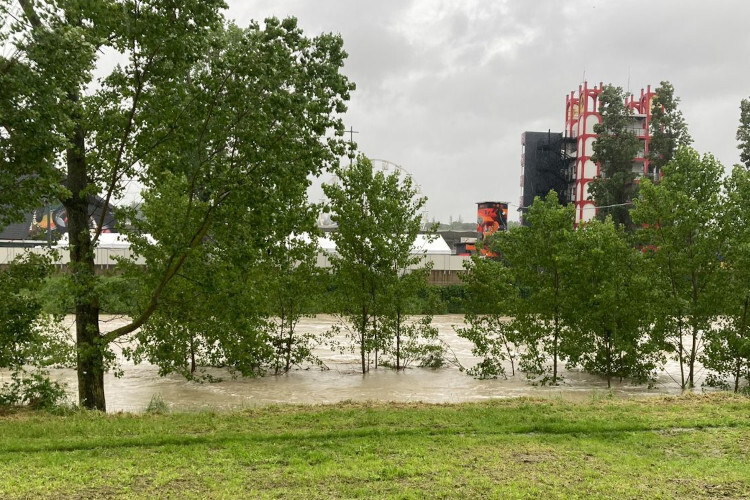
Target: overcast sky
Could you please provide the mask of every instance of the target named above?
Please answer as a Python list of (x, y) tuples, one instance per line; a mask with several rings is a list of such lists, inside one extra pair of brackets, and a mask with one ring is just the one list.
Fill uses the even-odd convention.
[(309, 36), (322, 32), (341, 33), (349, 57), (343, 72), (357, 84), (344, 122), (361, 133), (354, 136), (361, 152), (370, 157), (390, 160), (411, 172), (428, 198), (428, 215), (447, 222), (449, 216), (473, 221), (477, 201), (511, 201), (511, 219), (517, 219), (522, 131), (563, 131), (565, 96), (585, 79), (591, 84), (611, 83), (636, 92), (667, 79), (673, 83), (698, 151), (712, 153), (728, 168), (739, 160), (735, 137), (739, 116), (739, 102), (750, 95), (750, 1), (672, 1), (520, 0), (229, 0), (228, 17), (245, 27), (251, 19), (296, 16)]

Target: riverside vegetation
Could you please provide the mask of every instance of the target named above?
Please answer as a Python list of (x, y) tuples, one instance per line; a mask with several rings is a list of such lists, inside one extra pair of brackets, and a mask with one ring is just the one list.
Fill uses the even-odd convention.
[[(113, 346), (124, 342), (124, 356), (194, 380), (208, 379), (200, 367), (221, 365), (242, 376), (281, 374), (296, 366), (317, 363), (311, 346), (321, 342), (358, 355), (363, 373), (379, 367), (401, 369), (410, 364), (438, 366), (446, 359), (428, 317), (415, 322), (409, 315), (426, 311), (419, 302), (436, 296), (424, 286), (429, 268), (410, 252), (425, 201), (407, 175), (379, 173), (344, 135), (343, 115), (354, 84), (341, 72), (347, 55), (339, 35), (305, 36), (295, 19), (271, 19), (242, 28), (224, 19), (222, 0), (186, 0), (179, 3), (57, 0), (22, 1), (0, 0), (0, 13), (9, 20), (0, 37), (0, 124), (0, 225), (19, 219), (26, 211), (56, 201), (66, 209), (70, 246), (69, 274), (58, 278), (59, 304), (75, 311), (75, 346), (69, 346), (42, 304), (50, 299), (45, 283), (51, 274), (50, 258), (23, 257), (0, 273), (0, 367), (12, 372), (12, 382), (2, 388), (2, 403), (49, 406), (61, 392), (45, 375), (46, 366), (72, 364), (77, 372), (78, 404), (105, 411), (104, 372), (117, 369)], [(635, 145), (622, 89), (608, 86), (602, 91), (594, 152), (604, 174), (591, 185), (599, 219), (574, 228), (571, 208), (560, 205), (556, 192), (537, 199), (524, 215), (529, 227), (514, 227), (483, 242), (495, 259), (471, 259), (463, 292), (468, 322), (459, 332), (474, 343), (481, 362), (469, 372), (478, 377), (526, 376), (535, 384), (561, 384), (560, 364), (613, 379), (650, 383), (667, 356), (680, 363), (679, 386), (694, 389), (699, 362), (708, 370), (707, 384), (737, 392), (746, 391), (750, 377), (750, 209), (750, 101), (742, 100), (738, 136), (741, 161), (726, 179), (722, 164), (690, 148), (690, 138), (671, 84), (663, 82), (656, 92), (650, 156), (657, 173), (636, 183), (631, 161)], [(94, 251), (107, 213), (114, 211), (134, 256), (118, 263), (118, 276), (107, 280), (94, 273)], [(339, 331), (349, 333), (349, 343), (332, 345), (332, 335), (315, 338), (295, 331), (299, 318), (322, 309), (340, 315)], [(323, 210), (339, 225), (329, 273), (316, 268), (317, 215)], [(333, 172), (340, 181), (324, 186), (327, 200), (320, 206), (306, 197), (312, 177)], [(143, 186), (141, 206), (115, 209), (113, 203), (134, 179)], [(110, 332), (100, 331), (101, 308), (120, 309), (130, 321)], [(118, 55), (122, 63), (96, 77), (101, 54)], [(92, 222), (88, 211), (93, 202), (102, 215)]]
[[(629, 218), (642, 225), (629, 231), (625, 224), (617, 225), (610, 216), (574, 228), (572, 208), (560, 205), (554, 192), (530, 206), (525, 216), (530, 225), (494, 235), (486, 243), (496, 258), (471, 258), (461, 287), (427, 288), (425, 267), (408, 273), (405, 268), (418, 264), (418, 256), (410, 256), (408, 246), (398, 247), (388, 224), (375, 224), (389, 218), (413, 239), (418, 229), (414, 191), (395, 174), (376, 173), (364, 156), (342, 177), (344, 186), (328, 206), (341, 223), (340, 245), (351, 250), (346, 259), (335, 260), (331, 273), (314, 267), (315, 248), (309, 242), (287, 239), (267, 252), (268, 262), (248, 275), (215, 272), (196, 281), (180, 280), (161, 293), (166, 307), (154, 312), (123, 353), (137, 361), (147, 360), (160, 367), (160, 374), (177, 373), (194, 380), (209, 380), (200, 367), (219, 365), (246, 376), (284, 373), (294, 366), (317, 363), (312, 347), (324, 343), (359, 355), (363, 372), (380, 367), (402, 369), (408, 363), (437, 367), (446, 362), (444, 348), (430, 324), (429, 313), (463, 307), (467, 323), (456, 332), (475, 344), (474, 353), (481, 361), (468, 372), (481, 378), (523, 375), (536, 384), (562, 383), (558, 367), (562, 363), (606, 378), (651, 383), (668, 356), (679, 363), (678, 385), (686, 390), (695, 387), (697, 363), (709, 370), (704, 384), (738, 392), (747, 391), (750, 374), (750, 326), (748, 322), (750, 224), (745, 207), (750, 206), (750, 171), (738, 165), (727, 179), (722, 179), (723, 168), (710, 156), (700, 157), (695, 151), (683, 146), (663, 169), (663, 178), (657, 183), (644, 178)], [(49, 280), (49, 259), (26, 259), (0, 272), (9, 295), (0, 312), (6, 320), (2, 325), (4, 351), (0, 361), (17, 374), (2, 396), (7, 404), (32, 403), (43, 406), (63, 393), (39, 371), (24, 379), (25, 367), (64, 363), (73, 357), (47, 313), (71, 308), (70, 279), (60, 275)], [(128, 314), (139, 301), (139, 271), (131, 266), (121, 275), (98, 280), (99, 305)], [(351, 345), (330, 343), (333, 336), (300, 335), (294, 330), (301, 316), (334, 311), (343, 319), (337, 327), (351, 332)], [(359, 248), (351, 242), (364, 233), (368, 244)], [(416, 323), (408, 315), (428, 313)], [(208, 297), (203, 287), (208, 283), (214, 293)], [(361, 200), (367, 199), (368, 212), (363, 214)], [(353, 220), (350, 234), (342, 231)], [(246, 292), (251, 282), (259, 289)]]

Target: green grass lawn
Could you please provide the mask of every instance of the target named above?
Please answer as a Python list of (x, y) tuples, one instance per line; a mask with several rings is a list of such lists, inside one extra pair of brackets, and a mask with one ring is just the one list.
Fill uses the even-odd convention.
[(481, 498), (750, 498), (750, 399), (725, 395), (635, 400), (601, 400), (583, 404), (522, 399), (451, 405), (345, 403), (328, 406), (287, 406), (260, 408), (228, 413), (193, 413), (158, 415), (75, 413), (62, 416), (22, 412), (0, 416), (0, 498), (98, 498), (121, 497), (223, 498)]

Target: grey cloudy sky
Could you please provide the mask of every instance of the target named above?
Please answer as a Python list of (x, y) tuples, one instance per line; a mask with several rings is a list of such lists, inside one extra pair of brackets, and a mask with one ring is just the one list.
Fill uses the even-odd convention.
[(649, 83), (655, 88), (662, 79), (672, 81), (698, 151), (712, 153), (728, 167), (739, 161), (735, 137), (741, 99), (750, 96), (750, 1), (634, 0), (625, 1), (548, 0), (230, 0), (227, 16), (243, 26), (255, 18), (296, 16), (308, 35), (324, 32), (341, 33), (349, 56), (344, 72), (357, 84), (345, 121), (360, 133), (354, 137), (361, 151), (369, 157), (388, 159), (411, 172), (428, 198), (429, 216), (446, 221), (450, 215), (473, 221), (476, 201), (499, 200), (512, 202), (511, 219), (520, 197), (520, 141), (523, 130), (563, 131), (565, 96), (586, 78), (590, 84), (613, 83), (637, 93)]

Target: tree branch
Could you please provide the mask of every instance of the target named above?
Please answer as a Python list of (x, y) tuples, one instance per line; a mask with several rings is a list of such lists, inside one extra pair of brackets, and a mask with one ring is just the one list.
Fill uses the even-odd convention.
[(25, 16), (33, 28), (38, 28), (42, 26), (41, 20), (35, 10), (34, 11), (33, 0), (18, 0), (21, 7), (23, 11)]
[(114, 330), (102, 336), (105, 343), (110, 343), (123, 336), (133, 332), (142, 326), (156, 310), (162, 293), (171, 280), (176, 276), (186, 260), (190, 251), (198, 246), (203, 240), (208, 231), (213, 210), (218, 206), (218, 204), (209, 208), (201, 224), (193, 236), (188, 247), (175, 262), (175, 253), (170, 258), (166, 271), (151, 296), (148, 307), (140, 315), (137, 319), (129, 324)]

